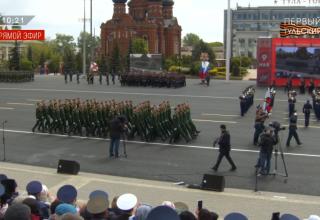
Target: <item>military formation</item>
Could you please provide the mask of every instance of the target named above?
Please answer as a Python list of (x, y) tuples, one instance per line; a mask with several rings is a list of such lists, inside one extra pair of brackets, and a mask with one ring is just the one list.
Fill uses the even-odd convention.
[(0, 82), (10, 83), (27, 82), (34, 81), (34, 74), (33, 72), (21, 71), (0, 71)]
[(320, 120), (320, 89), (316, 89), (312, 92), (313, 108), (314, 112), (317, 119), (318, 120)]
[(98, 101), (94, 99), (82, 101), (78, 98), (76, 99), (56, 100), (42, 101), (37, 103), (36, 112), (36, 123), (32, 129), (33, 133), (36, 130), (43, 132), (85, 136), (107, 138), (110, 131), (110, 123), (115, 117), (124, 116), (127, 120), (127, 125), (128, 129), (125, 135), (130, 139), (140, 136), (141, 140), (149, 142), (159, 138), (163, 141), (169, 140), (170, 143), (176, 142), (183, 138), (187, 143), (197, 137), (199, 133), (191, 118), (191, 113), (189, 105), (184, 103), (176, 106), (172, 115), (170, 103), (166, 100), (159, 105), (151, 105), (150, 101), (146, 101), (134, 106), (132, 101), (126, 101), (116, 102), (115, 100), (103, 101)]
[(120, 82), (122, 86), (128, 86), (157, 87), (178, 88), (187, 86), (186, 85), (186, 78), (184, 75), (176, 73), (165, 73), (147, 72), (139, 71), (135, 70), (125, 74), (120, 75)]
[(239, 96), (240, 104), (240, 108), (241, 116), (244, 116), (252, 105), (253, 105), (254, 101), (254, 98), (255, 90), (253, 86), (249, 86), (241, 93), (243, 94)]

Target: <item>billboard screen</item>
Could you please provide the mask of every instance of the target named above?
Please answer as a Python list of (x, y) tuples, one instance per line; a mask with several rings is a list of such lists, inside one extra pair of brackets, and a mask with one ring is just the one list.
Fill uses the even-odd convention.
[(309, 46), (276, 46), (276, 63), (275, 78), (287, 78), (290, 76), (293, 78), (315, 78), (320, 79), (320, 46), (315, 47)]
[(145, 54), (147, 55), (139, 54), (131, 54), (130, 57), (130, 68), (147, 70), (156, 71), (161, 71), (162, 69), (162, 55), (160, 54)]

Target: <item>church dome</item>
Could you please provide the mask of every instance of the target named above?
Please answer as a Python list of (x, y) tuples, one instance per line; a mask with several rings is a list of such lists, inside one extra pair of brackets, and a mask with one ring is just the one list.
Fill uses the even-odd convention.
[(174, 5), (174, 1), (172, 0), (163, 0), (163, 6), (173, 6)]
[(128, 1), (126, 0), (113, 0), (113, 1), (116, 5), (117, 3), (120, 4), (124, 4)]

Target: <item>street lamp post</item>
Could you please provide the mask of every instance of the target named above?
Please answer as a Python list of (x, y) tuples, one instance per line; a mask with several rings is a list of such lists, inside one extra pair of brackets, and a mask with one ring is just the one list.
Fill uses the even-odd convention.
[(227, 20), (227, 37), (226, 44), (227, 42), (226, 49), (226, 81), (229, 81), (230, 79), (230, 69), (231, 51), (231, 15), (230, 0), (228, 0)]

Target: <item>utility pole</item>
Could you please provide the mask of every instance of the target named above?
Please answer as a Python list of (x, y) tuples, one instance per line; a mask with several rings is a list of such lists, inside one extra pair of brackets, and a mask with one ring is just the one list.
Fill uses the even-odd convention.
[(82, 38), (83, 42), (83, 74), (86, 75), (86, 42), (85, 38), (86, 28), (86, 9), (85, 11), (86, 5), (86, 1), (84, 0), (84, 18), (83, 23), (84, 21), (83, 26), (83, 40)]
[(230, 70), (231, 52), (231, 14), (230, 1), (232, 0), (228, 0), (227, 20), (227, 39), (226, 44), (227, 42), (226, 49), (226, 81), (229, 81), (230, 79)]

